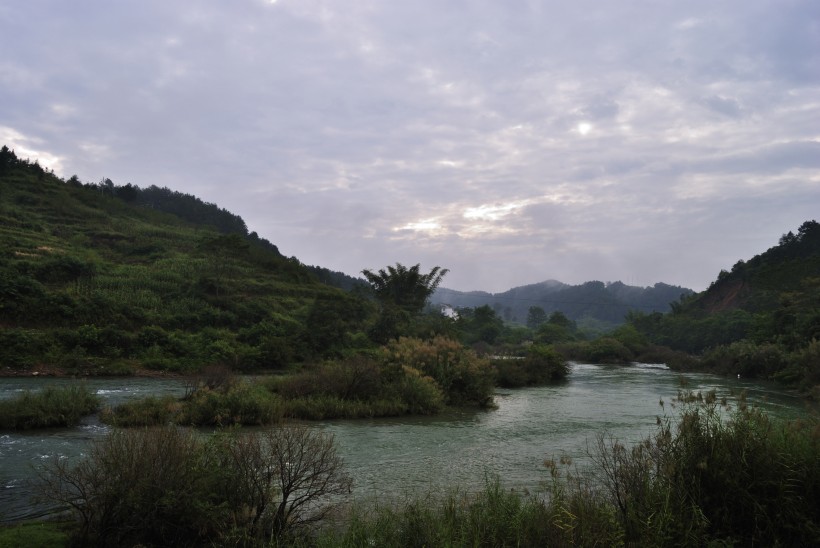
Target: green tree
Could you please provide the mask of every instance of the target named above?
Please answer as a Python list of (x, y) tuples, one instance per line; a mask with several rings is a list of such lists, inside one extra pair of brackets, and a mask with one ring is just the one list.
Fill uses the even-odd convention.
[(576, 323), (567, 317), (563, 312), (559, 311), (554, 311), (550, 316), (547, 321), (551, 324), (560, 326), (565, 328), (570, 331), (575, 331), (577, 327)]
[(448, 269), (443, 269), (437, 265), (427, 274), (421, 274), (419, 263), (409, 268), (397, 262), (395, 266), (389, 266), (375, 273), (367, 268), (361, 272), (370, 284), (377, 298), (384, 304), (396, 307), (411, 314), (416, 314), (422, 311), (428, 300), (440, 283), (443, 277), (448, 273)]
[(408, 268), (397, 262), (395, 266), (389, 266), (376, 272), (366, 269), (362, 271), (381, 307), (378, 318), (369, 333), (372, 340), (381, 343), (385, 343), (401, 334), (408, 333), (414, 321), (419, 315), (448, 270), (436, 266), (428, 274), (422, 274), (418, 264)]
[(457, 323), (463, 334), (464, 341), (470, 345), (482, 342), (490, 345), (495, 344), (498, 338), (503, 333), (504, 325), (502, 318), (498, 317), (494, 309), (488, 305), (484, 305), (472, 309), (468, 308), (458, 309), (458, 319)]
[(543, 308), (536, 306), (532, 306), (528, 308), (527, 325), (530, 329), (537, 329), (539, 326), (547, 321), (547, 315)]

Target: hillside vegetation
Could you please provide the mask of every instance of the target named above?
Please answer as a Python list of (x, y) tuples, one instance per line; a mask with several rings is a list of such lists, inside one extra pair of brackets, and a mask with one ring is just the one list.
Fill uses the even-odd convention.
[(82, 184), (75, 176), (65, 182), (33, 163), (19, 159), (5, 146), (0, 153), (0, 326), (0, 364), (8, 372), (50, 367), (87, 374), (128, 373), (140, 368), (188, 372), (216, 362), (239, 370), (278, 367), (307, 358), (315, 351), (309, 324), (323, 320), (315, 312), (317, 302), (353, 310), (345, 293), (322, 283), (296, 259), (283, 257), (273, 244), (248, 231), (241, 218), (192, 196), (154, 187), (115, 186), (109, 179), (97, 184)]
[(651, 342), (701, 357), (700, 367), (712, 371), (761, 378), (771, 378), (809, 388), (820, 384), (820, 260), (820, 223), (813, 220), (802, 223), (796, 233), (790, 232), (783, 235), (777, 245), (746, 261), (738, 261), (730, 271), (721, 271), (717, 278), (705, 292), (682, 299), (673, 305), (671, 313), (665, 315), (633, 313), (628, 318), (631, 324)]

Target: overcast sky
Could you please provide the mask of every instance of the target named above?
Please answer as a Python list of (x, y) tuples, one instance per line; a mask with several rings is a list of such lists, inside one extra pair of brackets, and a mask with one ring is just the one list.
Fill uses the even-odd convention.
[(781, 235), (820, 215), (820, 3), (816, 0), (623, 0), (615, 1), (457, 0), (133, 0), (20, 0), (0, 3), (0, 142), (68, 179), (74, 173), (87, 183), (110, 177), (116, 184), (157, 185), (193, 194), (242, 216), (250, 228), (302, 262), (352, 274), (398, 262), (450, 268), (443, 287), (496, 292), (550, 278), (573, 284), (595, 279), (649, 286), (660, 281), (702, 290), (725, 268), (774, 246)]

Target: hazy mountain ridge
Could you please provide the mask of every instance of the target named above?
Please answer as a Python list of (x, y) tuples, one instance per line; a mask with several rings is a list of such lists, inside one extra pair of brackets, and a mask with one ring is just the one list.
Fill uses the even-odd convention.
[(507, 321), (525, 324), (530, 306), (539, 306), (548, 314), (558, 310), (574, 321), (586, 317), (610, 323), (622, 323), (629, 310), (669, 312), (670, 303), (694, 294), (692, 289), (660, 283), (648, 287), (629, 286), (619, 281), (609, 283), (591, 281), (578, 285), (570, 285), (554, 280), (548, 280), (544, 282), (515, 287), (503, 292), (495, 294), (481, 291), (463, 292), (446, 288), (439, 288), (430, 300), (433, 304), (448, 305), (454, 308), (486, 306), (492, 307)]

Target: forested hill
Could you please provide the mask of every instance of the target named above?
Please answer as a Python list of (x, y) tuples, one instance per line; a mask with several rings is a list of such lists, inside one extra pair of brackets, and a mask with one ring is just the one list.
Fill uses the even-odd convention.
[(670, 303), (693, 294), (691, 289), (659, 283), (651, 287), (641, 287), (629, 286), (620, 282), (608, 283), (593, 281), (578, 285), (569, 285), (553, 280), (540, 283), (517, 287), (502, 293), (462, 292), (442, 288), (438, 289), (431, 300), (435, 303), (449, 305), (456, 308), (488, 305), (494, 308), (506, 321), (526, 323), (530, 307), (540, 307), (548, 314), (558, 310), (573, 320), (592, 319), (611, 324), (621, 324), (630, 310), (666, 312), (670, 310)]
[(820, 385), (820, 223), (812, 220), (803, 223), (794, 234), (790, 231), (782, 236), (777, 245), (746, 261), (738, 261), (730, 271), (722, 271), (707, 290), (675, 304), (670, 315), (632, 313), (630, 323), (653, 343), (703, 356), (703, 362), (706, 368), (756, 377), (771, 377), (808, 386)]
[(698, 311), (713, 312), (738, 309), (754, 312), (771, 310), (780, 307), (783, 301), (798, 302), (810, 297), (820, 281), (820, 223), (812, 220), (804, 222), (798, 229), (796, 234), (791, 231), (783, 235), (777, 245), (746, 261), (740, 260), (728, 271), (723, 270), (706, 291), (691, 302), (688, 308), (693, 313)]
[(180, 370), (209, 363), (225, 363), (248, 370), (285, 364), (311, 353), (310, 322), (317, 302), (338, 303), (328, 308), (346, 309), (351, 297), (321, 281), (296, 259), (283, 257), (273, 244), (248, 231), (241, 218), (195, 197), (156, 187), (117, 186), (107, 179), (97, 184), (83, 184), (75, 177), (65, 181), (3, 147), (0, 152), (0, 365), (0, 370), (18, 370), (47, 364), (62, 368), (98, 373), (126, 372), (139, 367)]

